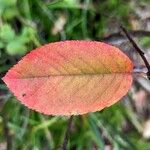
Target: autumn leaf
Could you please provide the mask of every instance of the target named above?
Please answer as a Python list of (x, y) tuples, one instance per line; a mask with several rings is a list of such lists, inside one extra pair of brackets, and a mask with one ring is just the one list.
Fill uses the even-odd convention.
[(132, 75), (133, 65), (129, 58), (117, 48), (107, 44), (101, 42), (85, 41), (66, 41), (62, 42), (50, 43), (34, 50), (30, 53), (25, 56), (18, 64), (11, 68), (3, 79), (9, 88), (20, 101), (29, 108), (40, 112), (45, 114), (54, 115), (75, 115), (98, 111), (104, 108), (112, 105), (122, 98), (126, 94), (130, 87), (132, 83)]

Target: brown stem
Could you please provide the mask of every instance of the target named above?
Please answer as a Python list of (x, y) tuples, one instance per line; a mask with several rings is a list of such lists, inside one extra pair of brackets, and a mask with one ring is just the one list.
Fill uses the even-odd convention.
[(11, 150), (12, 148), (12, 138), (9, 132), (8, 126), (8, 122), (7, 117), (3, 117), (4, 121), (4, 133), (6, 138), (7, 144), (7, 150)]
[(125, 34), (128, 39), (131, 43), (135, 49), (139, 54), (143, 60), (145, 64), (145, 66), (146, 66), (148, 70), (146, 74), (147, 74), (148, 79), (150, 80), (150, 65), (147, 60), (145, 56), (144, 57), (144, 52), (142, 51), (131, 37), (127, 30), (121, 25), (120, 26), (120, 27)]
[[(107, 36), (100, 40), (107, 42), (114, 42), (120, 40), (125, 40), (125, 39), (124, 35), (120, 32), (116, 32), (118, 33), (113, 33)], [(134, 37), (138, 38), (141, 37), (149, 37), (150, 35), (150, 31), (138, 30), (132, 30), (128, 31), (131, 36)]]
[(72, 122), (73, 120), (73, 116), (71, 116), (68, 121), (68, 123), (65, 135), (62, 147), (62, 150), (67, 150), (67, 147), (70, 134), (71, 130)]

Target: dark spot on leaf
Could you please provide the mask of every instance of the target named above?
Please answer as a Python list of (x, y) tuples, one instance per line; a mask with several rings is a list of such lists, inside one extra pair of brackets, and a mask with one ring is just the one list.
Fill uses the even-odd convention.
[(21, 95), (23, 96), (23, 97), (27, 95), (25, 93)]

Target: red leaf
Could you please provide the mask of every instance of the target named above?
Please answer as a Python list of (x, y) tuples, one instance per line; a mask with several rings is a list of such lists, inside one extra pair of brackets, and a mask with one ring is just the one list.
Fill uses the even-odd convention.
[(11, 69), (10, 69), (6, 75), (3, 79), (4, 81), (17, 98), (25, 105), (30, 108), (36, 110), (45, 114), (60, 115), (68, 115), (85, 114), (85, 113), (98, 111), (115, 103), (122, 97), (126, 94), (131, 85), (132, 81), (132, 77), (131, 73), (133, 69), (133, 65), (129, 58), (124, 54), (117, 48), (104, 43), (99, 42), (79, 41), (67, 41), (61, 42), (51, 43), (41, 47), (34, 50), (30, 53), (25, 56), (21, 61)]

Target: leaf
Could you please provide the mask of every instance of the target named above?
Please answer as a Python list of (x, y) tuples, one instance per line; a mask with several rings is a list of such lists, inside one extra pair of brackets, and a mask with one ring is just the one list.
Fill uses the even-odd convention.
[(24, 55), (27, 51), (27, 49), (24, 43), (22, 43), (21, 39), (22, 41), (21, 37), (20, 39), (15, 38), (15, 40), (13, 40), (7, 44), (6, 49), (8, 54), (11, 55)]
[(110, 106), (117, 102), (121, 98), (126, 94), (131, 85), (132, 81), (132, 75), (133, 65), (129, 58), (124, 54), (117, 48), (104, 43), (99, 42), (81, 41), (67, 41), (61, 42), (51, 43), (41, 47), (34, 50), (30, 53), (25, 56), (20, 62), (11, 69), (10, 69), (6, 75), (3, 79), (4, 81), (17, 98), (25, 105), (30, 108), (45, 114), (58, 115), (71, 115), (84, 114), (90, 112), (94, 112)]
[(9, 24), (4, 24), (0, 29), (0, 38), (6, 42), (10, 41), (15, 38), (15, 32), (14, 31)]

